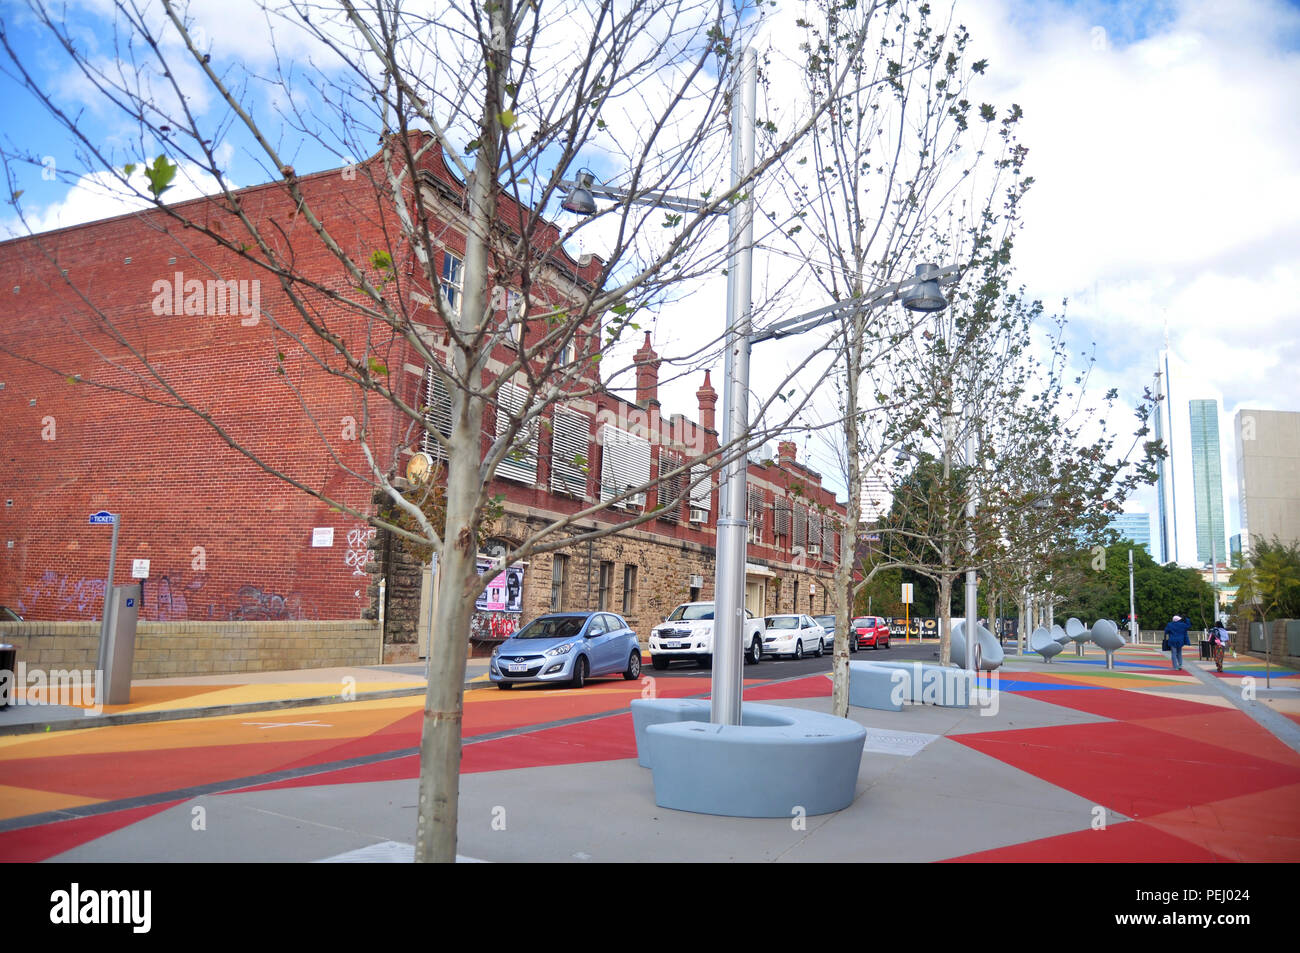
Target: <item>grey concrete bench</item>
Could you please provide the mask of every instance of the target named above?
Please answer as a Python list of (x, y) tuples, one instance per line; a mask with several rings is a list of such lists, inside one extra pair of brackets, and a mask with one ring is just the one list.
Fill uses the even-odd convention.
[[(934, 704), (943, 707), (969, 707), (975, 699), (976, 683), (968, 670), (915, 662), (854, 661), (849, 663), (850, 679), (850, 704), (885, 710), (901, 710), (901, 702)], [(884, 704), (872, 704), (880, 701), (886, 678), (889, 679), (888, 691), (883, 697)], [(855, 685), (858, 685), (857, 696), (862, 701), (855, 701)]]
[(631, 703), (639, 763), (652, 769), (656, 803), (662, 807), (699, 813), (739, 817), (793, 817), (800, 811), (809, 816), (839, 811), (852, 803), (867, 729), (855, 722), (823, 713), (772, 705), (744, 704), (741, 725), (709, 724), (710, 704), (706, 699), (637, 699)]
[(850, 706), (882, 710), (901, 711), (904, 698), (910, 699), (910, 687), (902, 684), (911, 678), (905, 671), (867, 663), (850, 662), (849, 697)]

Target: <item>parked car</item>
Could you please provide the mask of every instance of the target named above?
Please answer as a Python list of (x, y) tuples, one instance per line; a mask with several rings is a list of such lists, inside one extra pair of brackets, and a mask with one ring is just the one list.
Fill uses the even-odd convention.
[(824, 632), (823, 627), (805, 614), (781, 614), (768, 617), (764, 620), (766, 629), (763, 641), (763, 653), (767, 655), (788, 655), (795, 659), (801, 659), (807, 652), (819, 657), (823, 654)]
[(875, 650), (881, 647), (890, 648), (890, 628), (888, 620), (881, 617), (867, 616), (855, 618), (852, 623), (854, 639), (859, 649), (871, 648)]
[[(656, 670), (664, 670), (673, 660), (692, 660), (705, 667), (712, 665), (714, 616), (715, 607), (713, 602), (693, 602), (679, 605), (666, 617), (663, 624), (654, 627), (650, 633), (649, 646), (652, 664)], [(761, 660), (763, 648), (763, 622), (746, 609), (746, 619), (741, 642), (746, 664), (754, 664)]]
[[(814, 621), (821, 625), (825, 631), (824, 645), (825, 651), (833, 651), (836, 628), (836, 617), (832, 615), (813, 616)], [(856, 653), (857, 649), (856, 638), (849, 638), (849, 648), (851, 653)]]
[(610, 612), (560, 612), (539, 616), (518, 631), (494, 650), (489, 665), (489, 678), (501, 689), (508, 689), (516, 684), (539, 683), (565, 683), (576, 688), (581, 688), (589, 677), (621, 674), (626, 680), (635, 680), (641, 675), (641, 650), (637, 636), (622, 617)]

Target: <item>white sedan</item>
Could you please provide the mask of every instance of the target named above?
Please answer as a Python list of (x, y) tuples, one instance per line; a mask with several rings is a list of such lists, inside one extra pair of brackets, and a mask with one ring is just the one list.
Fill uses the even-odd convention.
[(763, 655), (786, 655), (796, 659), (804, 658), (805, 652), (820, 657), (823, 653), (825, 629), (806, 614), (783, 614), (766, 617), (765, 622), (766, 632), (764, 636)]

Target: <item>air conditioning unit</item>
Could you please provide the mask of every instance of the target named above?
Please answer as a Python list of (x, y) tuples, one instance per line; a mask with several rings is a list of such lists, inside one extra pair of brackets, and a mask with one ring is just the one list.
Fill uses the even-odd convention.
[(691, 575), (689, 584), (691, 588), (702, 588), (704, 584), (704, 577), (701, 575)]
[(818, 556), (820, 553), (820, 545), (811, 545), (807, 547), (806, 554), (810, 556)]
[(707, 523), (709, 512), (707, 509), (699, 509), (691, 507), (689, 521), (692, 523), (697, 523), (702, 524)]

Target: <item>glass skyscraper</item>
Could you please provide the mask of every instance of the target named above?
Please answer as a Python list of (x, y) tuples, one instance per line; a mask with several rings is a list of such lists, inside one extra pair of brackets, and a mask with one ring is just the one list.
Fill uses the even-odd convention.
[(1213, 560), (1227, 563), (1226, 536), (1224, 522), (1224, 501), (1221, 466), (1217, 400), (1191, 400), (1189, 404), (1191, 435), (1191, 458), (1195, 507), (1197, 561), (1204, 566)]
[(1151, 525), (1150, 514), (1144, 512), (1119, 514), (1109, 521), (1108, 528), (1116, 531), (1122, 539), (1133, 542), (1146, 548), (1148, 554), (1152, 554), (1151, 545)]

